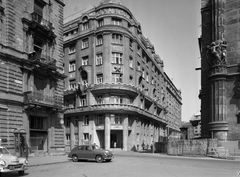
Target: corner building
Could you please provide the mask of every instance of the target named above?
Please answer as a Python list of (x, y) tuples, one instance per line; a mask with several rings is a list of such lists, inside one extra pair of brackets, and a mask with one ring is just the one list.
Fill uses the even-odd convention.
[(20, 145), (20, 135), (24, 135), (24, 142), (30, 150), (29, 153), (50, 153), (60, 150), (64, 151), (64, 130), (60, 123), (63, 122), (63, 91), (64, 87), (63, 82), (64, 77), (63, 72), (63, 8), (64, 4), (62, 0), (1, 0), (0, 3), (0, 139), (5, 138), (9, 141), (0, 143), (8, 148), (13, 152), (19, 153)]
[(240, 60), (239, 58), (240, 54), (239, 43), (240, 45), (239, 30), (240, 24), (239, 20), (240, 4), (239, 0), (202, 0), (201, 14), (202, 18), (202, 35), (200, 39), (201, 59), (201, 90), (199, 96), (201, 100), (201, 125), (202, 129), (201, 131), (202, 137), (212, 137), (232, 145), (233, 146), (227, 146), (233, 149), (239, 149), (238, 145), (240, 129), (240, 109), (239, 105), (240, 91), (239, 68)]
[(126, 151), (141, 149), (152, 144), (160, 144), (166, 142), (167, 137), (179, 137), (179, 130), (181, 119), (181, 92), (176, 88), (163, 69), (163, 62), (155, 52), (154, 47), (149, 40), (142, 35), (141, 26), (136, 20), (129, 9), (124, 6), (119, 0), (103, 0), (96, 8), (90, 8), (75, 14), (64, 19), (64, 35), (65, 73), (68, 77), (65, 80), (64, 100), (65, 108), (64, 118), (65, 130), (65, 143), (67, 152), (78, 144), (95, 143), (103, 148), (120, 148)]

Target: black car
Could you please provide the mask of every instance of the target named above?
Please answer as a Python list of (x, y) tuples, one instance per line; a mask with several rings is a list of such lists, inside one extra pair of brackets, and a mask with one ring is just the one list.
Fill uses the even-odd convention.
[(99, 148), (97, 145), (79, 145), (81, 146), (77, 146), (71, 150), (71, 152), (67, 156), (73, 160), (73, 162), (77, 162), (79, 159), (86, 160), (95, 160), (99, 163), (103, 162), (104, 161), (109, 162), (113, 159), (114, 155), (113, 152)]

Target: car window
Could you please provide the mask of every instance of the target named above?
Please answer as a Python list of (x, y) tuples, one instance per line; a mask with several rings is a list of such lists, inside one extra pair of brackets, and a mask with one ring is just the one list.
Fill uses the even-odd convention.
[(8, 150), (5, 148), (0, 148), (0, 154), (10, 154)]
[(100, 147), (96, 145), (94, 145), (93, 144), (92, 149), (100, 149)]
[(86, 149), (87, 150), (91, 150), (91, 146), (87, 146)]
[(85, 150), (85, 147), (83, 146), (79, 146), (78, 150)]

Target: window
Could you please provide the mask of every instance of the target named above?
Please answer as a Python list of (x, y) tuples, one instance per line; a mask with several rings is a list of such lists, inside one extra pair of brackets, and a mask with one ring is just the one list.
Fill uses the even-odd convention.
[(89, 133), (85, 133), (83, 134), (84, 136), (84, 140), (89, 140)]
[(75, 118), (75, 127), (78, 127), (78, 122), (79, 122), (78, 118)]
[(66, 127), (70, 127), (70, 118), (68, 118), (70, 117), (66, 118), (66, 122), (65, 125)]
[(145, 71), (143, 67), (142, 70), (142, 77), (145, 78)]
[(70, 140), (70, 134), (66, 134), (66, 140)]
[(132, 50), (133, 46), (133, 40), (131, 38), (129, 41), (129, 46)]
[(123, 96), (114, 96), (114, 104), (123, 104)]
[(96, 56), (96, 65), (102, 65), (103, 64), (103, 60), (102, 57), (103, 57), (102, 53), (98, 54)]
[(240, 114), (237, 114), (237, 124), (240, 124)]
[(83, 39), (82, 42), (82, 49), (88, 48), (89, 46), (89, 44), (88, 39)]
[(103, 104), (103, 95), (99, 95), (98, 97), (97, 95), (97, 100), (96, 100), (98, 104)]
[(133, 76), (131, 74), (129, 77), (129, 83), (132, 84), (133, 80)]
[(113, 115), (115, 116), (114, 123), (115, 124), (122, 124), (123, 122), (123, 120), (122, 115), (117, 114)]
[(141, 55), (141, 49), (139, 45), (137, 47), (137, 53), (140, 57)]
[(69, 88), (70, 89), (75, 89), (76, 87), (75, 79), (74, 81), (70, 81)]
[(137, 70), (141, 71), (139, 70), (141, 70), (141, 66), (139, 62), (137, 62)]
[(117, 44), (123, 44), (123, 39), (122, 35), (118, 34), (112, 34), (112, 43)]
[(98, 35), (96, 39), (96, 46), (102, 45), (103, 43), (103, 36), (102, 35)]
[(46, 121), (47, 120), (43, 117), (34, 117), (36, 116), (30, 118), (30, 128), (33, 129), (46, 129), (45, 125)]
[(86, 57), (82, 57), (82, 66), (87, 65), (88, 65), (88, 56), (84, 56)]
[(103, 74), (97, 74), (97, 81), (98, 85), (99, 83), (103, 83)]
[(121, 21), (123, 20), (116, 18), (112, 18), (112, 24), (115, 25), (119, 25), (117, 26), (121, 25)]
[(69, 47), (69, 54), (74, 53), (76, 51), (75, 48), (75, 44), (71, 44)]
[(153, 76), (152, 78), (152, 82), (150, 83), (154, 84), (155, 82)]
[(75, 69), (76, 65), (75, 67), (75, 60), (74, 62), (70, 62), (69, 65), (69, 72), (75, 71), (76, 67)]
[(86, 96), (80, 96), (79, 105), (81, 107), (87, 106)]
[(96, 124), (99, 125), (104, 123), (103, 119), (104, 120), (103, 114), (97, 114), (96, 119)]
[(99, 19), (98, 22), (98, 27), (100, 27), (104, 25), (104, 20), (103, 19)]
[(133, 59), (130, 55), (129, 60), (129, 67), (132, 68), (133, 68)]
[(150, 74), (146, 73), (146, 81), (149, 82), (149, 75)]
[(122, 74), (112, 74), (113, 78), (112, 79), (114, 83), (122, 83)]
[(89, 125), (89, 117), (87, 116), (86, 115), (83, 119), (83, 125)]
[(87, 30), (89, 28), (89, 24), (90, 23), (86, 22), (82, 24), (82, 30)]
[(118, 64), (122, 64), (122, 53), (117, 53), (113, 52), (112, 55), (112, 63)]

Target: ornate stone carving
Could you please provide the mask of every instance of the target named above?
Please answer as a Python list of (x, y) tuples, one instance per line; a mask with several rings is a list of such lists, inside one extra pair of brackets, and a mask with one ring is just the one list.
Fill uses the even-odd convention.
[(218, 40), (213, 42), (207, 47), (209, 48), (208, 53), (211, 59), (211, 64), (214, 65), (226, 64), (226, 60), (227, 50), (226, 52), (227, 43), (226, 41)]

